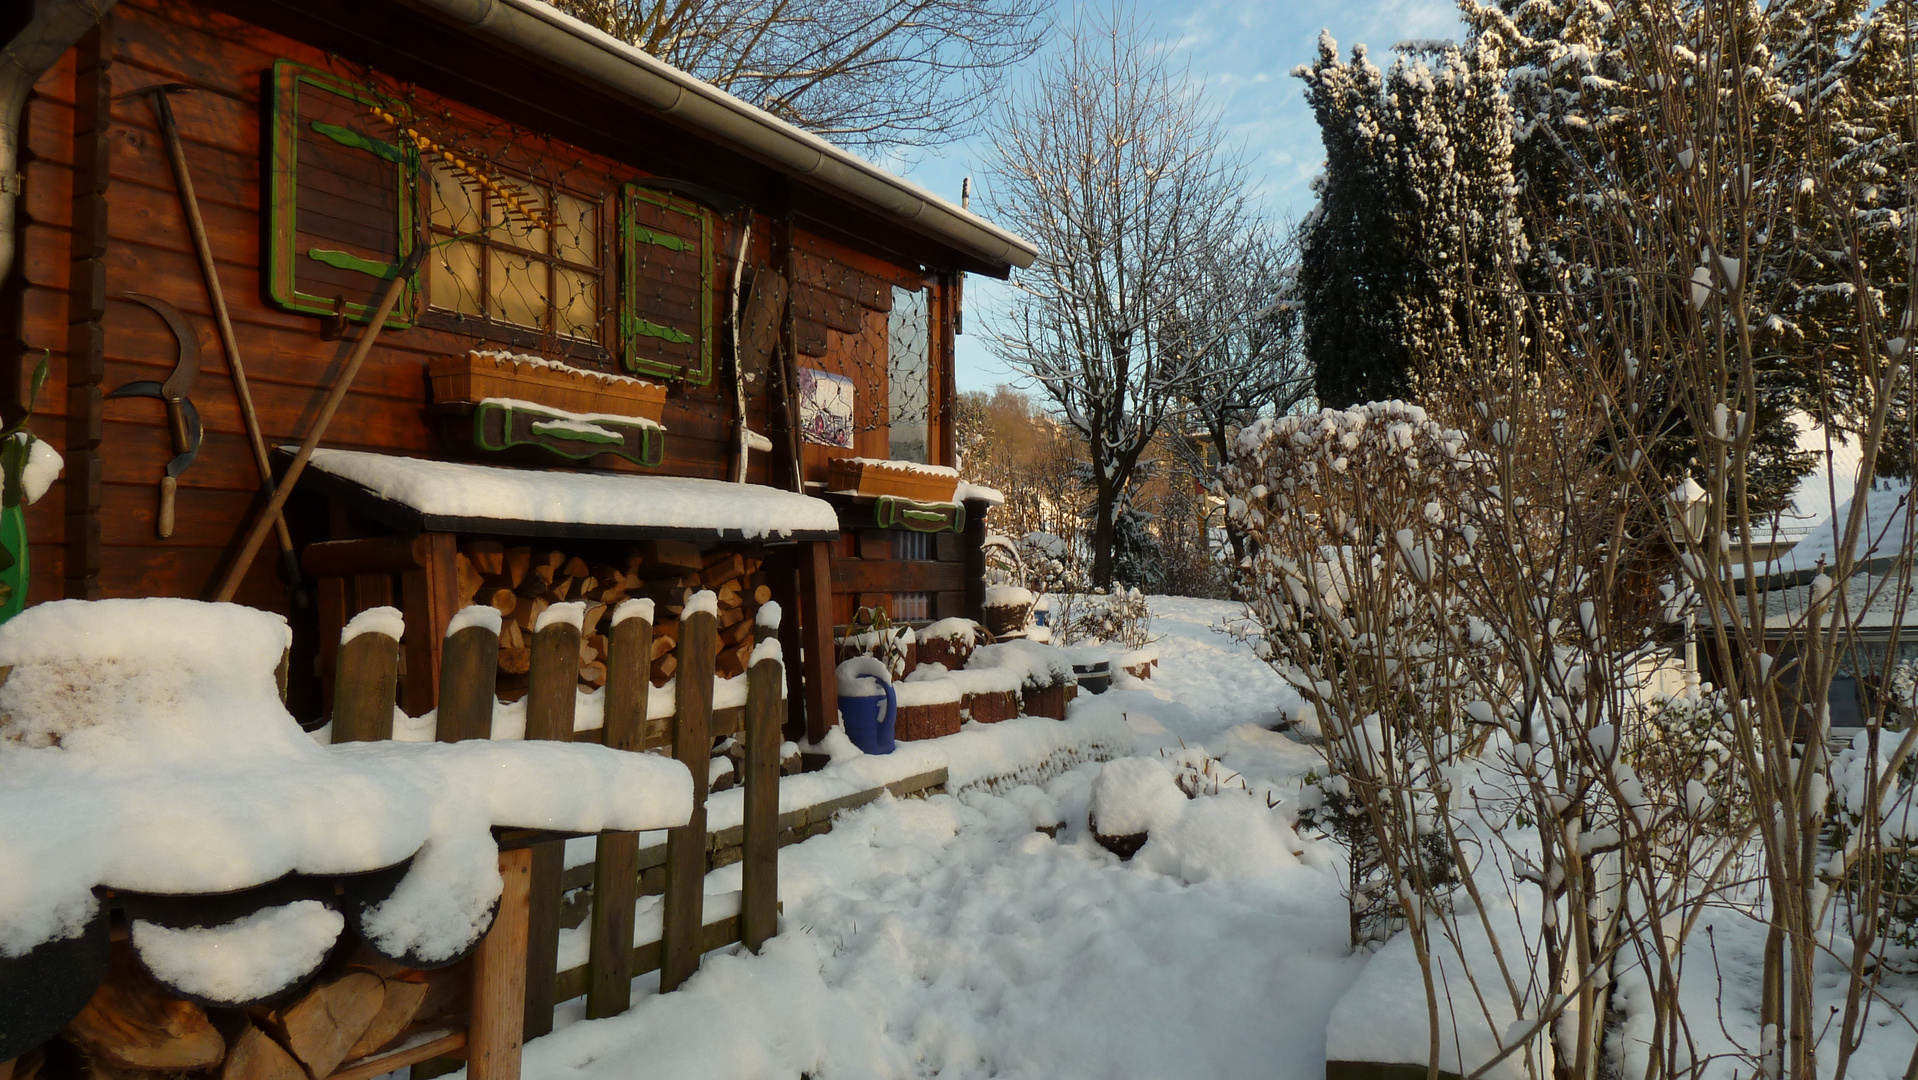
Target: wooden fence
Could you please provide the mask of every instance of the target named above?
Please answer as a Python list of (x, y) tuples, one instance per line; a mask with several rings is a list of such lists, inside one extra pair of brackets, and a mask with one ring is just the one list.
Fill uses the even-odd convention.
[[(504, 890), (497, 919), (473, 958), (471, 1006), (464, 1047), (472, 1080), (516, 1080), (521, 1042), (551, 1031), (555, 1004), (584, 992), (589, 1018), (615, 1015), (630, 1007), (630, 982), (636, 974), (658, 967), (662, 992), (675, 989), (696, 971), (703, 952), (737, 940), (756, 950), (776, 931), (779, 755), (785, 681), (782, 661), (766, 656), (748, 668), (746, 703), (735, 727), (714, 715), (716, 616), (691, 604), (681, 619), (674, 709), (662, 731), (648, 721), (653, 626), (635, 614), (614, 623), (609, 634), (603, 724), (596, 736), (611, 748), (636, 752), (661, 745), (689, 768), (693, 783), (692, 815), (685, 827), (669, 830), (664, 850), (642, 860), (636, 832), (599, 833), (592, 875), (589, 960), (584, 967), (558, 972), (566, 833), (497, 829)], [(739, 841), (744, 878), (739, 913), (708, 925), (702, 918), (708, 851), (706, 808), (710, 756), (716, 731), (739, 734), (744, 747), (744, 820)], [(361, 632), (340, 645), (333, 689), (332, 742), (391, 739), (403, 643), (384, 632)], [(498, 636), (484, 624), (460, 626), (457, 618), (440, 655), (436, 739), (448, 742), (491, 737), (495, 701)], [(573, 741), (581, 640), (578, 626), (555, 618), (532, 635), (525, 739)], [(334, 1077), (372, 1076), (444, 1054), (452, 1046), (444, 1039), (351, 1062)], [(657, 942), (634, 942), (634, 913), (644, 870), (664, 897), (662, 934)], [(770, 637), (777, 627), (761, 625), (754, 633)]]

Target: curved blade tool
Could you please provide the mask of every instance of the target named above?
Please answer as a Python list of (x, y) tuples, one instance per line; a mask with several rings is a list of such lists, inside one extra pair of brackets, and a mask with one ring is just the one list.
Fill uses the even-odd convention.
[(151, 397), (161, 400), (166, 408), (169, 431), (175, 455), (168, 464), (161, 482), (161, 502), (158, 520), (158, 535), (168, 538), (173, 530), (175, 493), (178, 478), (194, 460), (202, 442), (203, 430), (198, 412), (188, 396), (199, 371), (201, 355), (198, 339), (179, 310), (167, 302), (145, 294), (128, 293), (125, 298), (144, 305), (160, 316), (174, 335), (179, 349), (174, 371), (163, 381), (142, 380), (127, 383), (106, 394), (106, 398)]

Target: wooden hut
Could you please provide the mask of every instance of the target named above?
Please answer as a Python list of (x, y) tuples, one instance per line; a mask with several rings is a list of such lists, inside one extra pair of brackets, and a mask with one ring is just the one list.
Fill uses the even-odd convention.
[[(756, 607), (780, 600), (787, 656), (800, 656), (787, 731), (819, 737), (832, 722), (831, 635), (860, 606), (885, 603), (897, 621), (977, 614), (985, 503), (953, 483), (953, 358), (965, 273), (1003, 276), (1035, 255), (1024, 240), (534, 0), (38, 0), (6, 45), (7, 127), (0, 145), (0, 256), (0, 405), (65, 457), (56, 488), (25, 512), (26, 599), (222, 596), (289, 615), (296, 629), (293, 712), (318, 720), (338, 628), (357, 611), (391, 602), (420, 630), (403, 661), (400, 704), (414, 716), (435, 707), (441, 633), (461, 604), (493, 597), (508, 616), (498, 661), (507, 684), (526, 669), (514, 632), (552, 600), (654, 596), (664, 639), (688, 587), (721, 591), (720, 672), (743, 666)], [(255, 559), (244, 544), (300, 443), (325, 430)], [(889, 486), (884, 465), (833, 473), (832, 460), (910, 461), (935, 478), (932, 492)], [(367, 336), (375, 338), (333, 415), (322, 404)], [(404, 279), (387, 319), (370, 325), (394, 278)], [(31, 371), (44, 358), (50, 378), (31, 401)], [(604, 674), (583, 651), (581, 679)]]

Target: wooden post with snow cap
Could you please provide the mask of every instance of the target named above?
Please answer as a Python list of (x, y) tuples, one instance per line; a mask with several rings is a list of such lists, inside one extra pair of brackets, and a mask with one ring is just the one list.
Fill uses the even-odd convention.
[(668, 831), (667, 874), (664, 900), (660, 987), (663, 993), (677, 988), (697, 970), (701, 953), (703, 890), (706, 860), (706, 798), (708, 790), (711, 749), (709, 730), (714, 691), (713, 681), (717, 640), (717, 595), (705, 589), (692, 595), (682, 610), (678, 643), (675, 712), (672, 737), (674, 756), (690, 769), (693, 786), (691, 817), (685, 826)]
[(343, 627), (334, 684), (331, 739), (333, 743), (388, 740), (392, 737), (400, 654), (404, 623), (401, 612), (391, 607), (375, 607), (359, 613)]
[(499, 853), (503, 890), (495, 923), (481, 941), (473, 959), (472, 978), (473, 989), (467, 1042), (468, 1080), (519, 1080), (524, 1013), (526, 967), (524, 957), (527, 944), (531, 851), (523, 848)]
[[(638, 833), (610, 831), (601, 833), (597, 840), (592, 903), (586, 1017), (592, 1020), (625, 1012), (631, 1003), (630, 983), (633, 975), (633, 920), (638, 891)], [(604, 740), (608, 748), (638, 752), (643, 746), (649, 702), (654, 609), (653, 600), (636, 598), (623, 601), (612, 614), (608, 637), (607, 680), (604, 690)]]
[[(584, 607), (582, 602), (563, 602), (548, 606), (535, 621), (531, 650), (525, 736), (527, 740), (572, 741)], [(564, 840), (552, 840), (532, 846), (526, 962), (525, 1038), (536, 1038), (552, 1031), (555, 1002)]]
[(769, 603), (762, 609), (754, 631), (759, 640), (749, 663), (745, 723), (741, 936), (747, 947), (755, 952), (776, 932), (778, 905), (778, 799), (784, 670), (777, 633), (780, 612), (777, 605)]
[(498, 637), (503, 618), (496, 607), (481, 604), (468, 606), (455, 614), (449, 623), (443, 645), (435, 738), (443, 742), (490, 738), (496, 688)]

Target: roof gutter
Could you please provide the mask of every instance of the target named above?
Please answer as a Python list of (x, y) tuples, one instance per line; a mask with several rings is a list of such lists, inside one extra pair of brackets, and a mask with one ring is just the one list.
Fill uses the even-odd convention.
[(17, 251), (20, 226), (17, 214), (18, 200), (23, 191), (24, 177), (20, 167), (21, 128), (26, 103), (37, 81), (113, 7), (116, 0), (33, 0), (33, 13), (19, 33), (0, 48), (0, 282), (6, 281), (12, 272)]
[(903, 218), (923, 232), (985, 262), (1019, 268), (1030, 267), (1038, 250), (1029, 242), (886, 171), (631, 46), (562, 13), (540, 0), (411, 0), (416, 4), (632, 97), (649, 108), (675, 117), (772, 162), (788, 173)]

